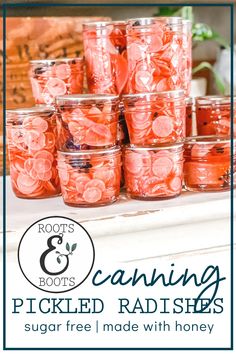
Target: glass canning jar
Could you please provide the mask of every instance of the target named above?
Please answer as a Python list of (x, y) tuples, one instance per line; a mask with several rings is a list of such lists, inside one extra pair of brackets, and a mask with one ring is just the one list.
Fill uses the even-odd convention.
[(119, 109), (119, 97), (114, 95), (104, 94), (105, 95), (91, 94), (82, 94), (84, 95), (57, 96), (55, 103), (57, 114), (58, 146), (59, 150), (77, 150), (95, 148), (110, 147), (116, 145)]
[(154, 147), (146, 147), (126, 146), (124, 153), (124, 160), (125, 182), (128, 194), (131, 198), (148, 200), (170, 198), (178, 196), (182, 192), (183, 169), (183, 144), (176, 144)]
[(184, 82), (185, 78), (182, 73), (183, 57), (183, 25), (181, 17), (156, 17), (152, 18), (143, 18), (129, 19), (127, 22), (127, 46), (128, 72), (127, 93), (156, 92), (180, 89), (184, 89)]
[(126, 85), (128, 72), (127, 69), (126, 33), (126, 21), (115, 21), (107, 22), (92, 22), (83, 24), (83, 38), (86, 67), (88, 89), (90, 93), (105, 94), (103, 93), (115, 94), (119, 95), (124, 92)]
[(17, 197), (30, 199), (35, 198), (44, 198), (54, 196), (60, 194), (60, 185), (57, 171), (56, 152), (56, 125), (54, 111), (46, 107), (33, 107), (11, 110), (7, 110), (7, 133), (8, 149), (10, 164), (10, 174), (13, 191)]
[[(184, 165), (184, 173), (185, 189), (192, 191), (222, 191), (230, 189), (230, 146), (230, 141), (227, 137), (207, 136), (197, 136), (186, 139), (184, 147), (184, 156), (185, 160)], [(236, 172), (235, 165), (235, 143), (234, 146), (234, 173)]]
[(185, 98), (183, 90), (177, 90), (175, 91), (170, 91), (155, 93), (145, 93), (124, 95), (123, 99), (125, 110), (125, 117), (128, 129), (130, 141), (131, 144), (140, 145), (153, 145), (165, 143), (174, 143), (180, 141), (182, 141), (185, 136), (185, 114), (186, 116), (185, 107)]
[(121, 153), (119, 147), (108, 149), (102, 149), (72, 152), (58, 151), (58, 168), (61, 184), (62, 194), (65, 204), (72, 206), (83, 207), (100, 206), (109, 204), (115, 202), (119, 197), (120, 189), (121, 167)]
[(56, 96), (60, 95), (71, 94), (79, 94), (83, 92), (84, 70), (84, 58), (63, 58), (61, 59), (57, 59), (35, 60), (30, 61), (31, 66), (29, 74), (34, 98), (36, 104), (48, 105), (52, 105)]

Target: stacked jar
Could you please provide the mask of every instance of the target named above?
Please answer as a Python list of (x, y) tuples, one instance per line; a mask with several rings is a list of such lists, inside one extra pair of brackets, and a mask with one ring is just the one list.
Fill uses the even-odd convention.
[[(233, 149), (231, 151), (231, 101), (230, 96), (203, 96), (196, 98), (196, 120), (197, 136), (187, 138), (185, 145), (185, 162), (184, 166), (185, 184), (186, 189), (193, 191), (223, 191), (228, 190), (235, 180), (236, 165), (235, 156), (235, 142), (232, 143)], [(234, 106), (233, 114), (234, 125), (236, 121), (235, 107)], [(231, 153), (233, 164), (233, 171), (231, 171)], [(235, 137), (235, 130), (232, 134)]]
[(150, 18), (130, 19), (127, 23), (127, 47), (128, 69), (127, 94), (122, 96), (125, 110), (125, 117), (129, 133), (130, 145), (126, 146), (124, 153), (125, 182), (128, 194), (131, 198), (149, 200), (175, 197), (181, 193), (183, 173), (183, 140), (185, 136), (185, 107), (184, 80), (186, 80), (182, 72), (182, 67), (184, 58), (183, 51), (183, 24), (181, 18)]
[(61, 183), (62, 195), (65, 203), (72, 206), (76, 206), (85, 207), (106, 205), (112, 203), (118, 199), (120, 190), (121, 166), (121, 158), (120, 147), (116, 146), (119, 109), (119, 97), (115, 95), (84, 94), (80, 95), (58, 96), (56, 99), (58, 138), (58, 170)]

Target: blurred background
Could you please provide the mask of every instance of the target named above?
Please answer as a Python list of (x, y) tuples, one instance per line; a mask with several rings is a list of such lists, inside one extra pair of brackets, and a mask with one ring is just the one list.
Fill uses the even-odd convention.
[[(82, 23), (91, 20), (106, 20), (110, 19), (117, 20), (138, 17), (146, 17), (160, 15), (179, 15), (193, 20), (193, 36), (194, 40), (193, 51), (193, 65), (194, 71), (192, 86), (193, 90), (192, 95), (212, 94), (216, 93), (227, 94), (230, 89), (230, 62), (229, 49), (231, 28), (230, 13), (230, 7), (224, 6), (204, 6), (204, 0), (202, 6), (194, 6), (195, 1), (189, 1), (193, 6), (183, 8), (177, 5), (180, 1), (175, 1), (176, 5), (170, 7), (154, 6), (138, 6), (138, 1), (129, 0), (130, 4), (134, 2), (135, 6), (105, 6), (107, 1), (103, 0), (101, 6), (44, 6), (38, 7), (28, 6), (26, 1), (24, 7), (7, 8), (7, 73), (7, 93), (7, 108), (24, 107), (33, 105), (33, 101), (30, 84), (28, 78), (29, 60), (34, 59), (69, 57), (83, 55), (82, 38)], [(2, 116), (0, 128), (0, 146), (2, 143)], [(76, 3), (79, 1), (71, 0), (70, 3)], [(234, 30), (234, 37), (236, 37), (236, 26)], [(55, 4), (64, 3), (58, 0)], [(2, 39), (2, 24), (0, 31)], [(0, 66), (2, 64), (2, 52)], [(31, 0), (30, 4), (36, 2)], [(166, 1), (157, 1), (161, 3)], [(208, 0), (208, 4), (212, 2)], [(90, 1), (85, 3), (88, 5)]]

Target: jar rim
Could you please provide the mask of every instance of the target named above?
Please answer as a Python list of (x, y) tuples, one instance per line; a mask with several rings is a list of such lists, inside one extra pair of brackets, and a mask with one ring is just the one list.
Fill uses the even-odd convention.
[(184, 144), (184, 141), (176, 143), (170, 143), (162, 144), (158, 145), (156, 144), (152, 146), (153, 145), (144, 145), (142, 146), (131, 144), (125, 146), (125, 150), (145, 151), (161, 150), (179, 148), (183, 148)]
[(182, 89), (178, 90), (167, 91), (155, 92), (148, 92), (140, 93), (128, 94), (122, 95), (122, 99), (127, 100), (133, 98), (147, 97), (152, 96), (159, 96), (176, 97), (180, 97), (184, 96), (184, 90), (180, 90)]
[(84, 61), (84, 57), (74, 57), (72, 58), (64, 58), (48, 59), (42, 59), (30, 60), (30, 64), (50, 64), (54, 62), (56, 63), (61, 62), (67, 62), (72, 61), (74, 60), (78, 62), (82, 62)]
[(194, 98), (192, 97), (186, 97), (185, 99), (185, 103), (188, 104), (193, 104), (194, 100)]
[(204, 136), (194, 136), (186, 138), (184, 144), (205, 144), (210, 144), (214, 143), (216, 144), (221, 142), (224, 143), (230, 143), (231, 141), (232, 140), (228, 137), (222, 136), (206, 135)]
[(51, 113), (55, 112), (55, 111), (54, 107), (44, 106), (35, 106), (31, 107), (21, 108), (12, 109), (8, 109), (7, 108), (6, 113), (22, 115), (27, 114), (44, 113)]
[(88, 27), (105, 27), (110, 24), (111, 24), (112, 21), (105, 20), (103, 21), (93, 21), (85, 22), (82, 24), (83, 28)]
[[(133, 27), (141, 27), (155, 23), (159, 21), (159, 22), (163, 22), (168, 25), (170, 24), (181, 25), (183, 24), (182, 19), (181, 17), (176, 17), (178, 16), (172, 17), (159, 16), (161, 17), (155, 16), (157, 17), (150, 17), (132, 18), (127, 20), (127, 24), (132, 26)], [(135, 26), (134, 23), (138, 21), (142, 24)]]
[(121, 151), (121, 147), (119, 146), (113, 146), (115, 147), (107, 148), (103, 148), (87, 150), (80, 150), (74, 151), (68, 150), (70, 151), (61, 150), (57, 150), (57, 154), (58, 153), (61, 155), (66, 155), (74, 157), (77, 155), (94, 155), (111, 154), (116, 153)]
[(98, 101), (102, 101), (107, 100), (114, 101), (119, 100), (119, 96), (118, 95), (106, 94), (76, 94), (74, 95), (67, 95), (57, 96), (55, 99), (55, 103), (59, 105), (63, 103), (61, 102), (74, 102), (78, 103), (79, 102), (94, 101), (94, 102)]
[[(222, 95), (210, 95), (208, 96), (199, 96), (194, 99), (196, 99), (196, 103), (197, 105), (212, 104), (212, 103), (217, 104), (226, 104), (231, 102), (231, 96), (229, 95), (224, 96)], [(233, 100), (235, 103), (236, 99), (236, 96), (233, 96)]]

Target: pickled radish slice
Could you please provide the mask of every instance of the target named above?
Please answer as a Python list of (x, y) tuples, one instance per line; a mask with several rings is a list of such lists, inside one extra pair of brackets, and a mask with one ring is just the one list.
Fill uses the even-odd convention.
[(160, 179), (164, 179), (169, 175), (172, 170), (173, 166), (173, 161), (168, 157), (159, 157), (153, 162), (152, 169), (154, 175)]
[(181, 178), (176, 176), (177, 177), (175, 177), (169, 181), (169, 185), (170, 189), (174, 191), (175, 192), (177, 192), (181, 190), (182, 186), (182, 182)]
[(162, 49), (163, 43), (161, 37), (160, 37), (156, 35), (157, 36), (151, 36), (147, 38), (148, 50), (150, 52), (158, 52)]
[(52, 165), (50, 160), (47, 160), (42, 158), (38, 158), (34, 160), (33, 168), (37, 171), (44, 173), (50, 170), (51, 170)]
[(90, 180), (90, 177), (88, 175), (84, 174), (76, 178), (76, 189), (78, 192), (79, 193), (83, 193), (86, 185)]
[(46, 150), (42, 150), (38, 152), (34, 155), (35, 160), (36, 159), (40, 159), (39, 158), (51, 161), (52, 162), (54, 161), (54, 157), (52, 153), (51, 153)]
[(66, 64), (60, 64), (55, 66), (55, 71), (57, 78), (61, 79), (62, 80), (67, 79), (69, 78), (71, 74), (71, 70), (69, 65), (65, 63)]
[(26, 172), (30, 174), (31, 169), (32, 170), (34, 162), (34, 158), (27, 158), (29, 159), (25, 160), (24, 164), (24, 168)]
[(25, 132), (24, 140), (27, 146), (31, 149), (36, 151), (42, 149), (45, 145), (46, 140), (44, 134), (38, 131), (32, 130)]
[(22, 129), (12, 129), (11, 131), (11, 135), (12, 143), (15, 144), (20, 144), (24, 142), (24, 131), (23, 133)]
[(112, 137), (111, 133), (109, 129), (106, 125), (98, 124), (94, 124), (87, 130), (85, 139), (87, 144), (93, 146), (101, 146), (111, 144), (112, 140), (113, 140)]
[(134, 42), (129, 45), (129, 52), (132, 54), (131, 59), (137, 61), (138, 61), (143, 57), (144, 53), (143, 48), (141, 44), (135, 43)]
[(53, 97), (55, 97), (59, 95), (64, 95), (66, 92), (66, 84), (61, 79), (57, 78), (50, 78), (47, 82), (46, 86), (48, 90)]
[(61, 169), (60, 171), (59, 169), (59, 175), (61, 182), (63, 185), (67, 185), (69, 181), (69, 173), (65, 170)]
[(39, 179), (43, 181), (47, 181), (51, 179), (52, 177), (52, 173), (51, 168), (50, 170), (43, 172), (37, 172), (37, 175)]
[(38, 181), (36, 181), (29, 176), (28, 176), (25, 174), (20, 173), (18, 177), (17, 178), (17, 186), (20, 192), (27, 195), (30, 194), (36, 190), (38, 186)]
[(31, 124), (33, 129), (38, 130), (36, 131), (42, 132), (42, 133), (47, 131), (48, 127), (48, 124), (46, 120), (39, 117), (33, 119)]
[(142, 167), (142, 156), (139, 154), (134, 153), (130, 153), (126, 155), (125, 160), (125, 165), (128, 171), (133, 174), (137, 174), (141, 171)]
[(167, 116), (159, 116), (153, 121), (152, 125), (152, 129), (155, 135), (159, 137), (167, 137), (172, 133), (173, 129), (173, 123), (171, 118)]
[(127, 59), (125, 58), (121, 55), (116, 55), (116, 57), (114, 61), (113, 61), (116, 74), (116, 78), (115, 83), (116, 83), (117, 93), (120, 95), (122, 92), (126, 84), (128, 77), (128, 66)]
[(24, 158), (20, 156), (16, 156), (14, 161), (14, 165), (17, 170), (21, 172), (22, 171), (24, 171), (24, 166), (25, 162)]
[(166, 78), (165, 78), (161, 79), (161, 80), (157, 82), (156, 87), (156, 91), (158, 92), (167, 91), (169, 90), (169, 86), (168, 82)]
[(83, 194), (83, 199), (88, 203), (94, 203), (98, 202), (101, 198), (102, 197), (102, 193), (101, 189), (100, 189), (96, 187), (90, 187), (86, 189)]
[(102, 192), (104, 191), (106, 187), (105, 188), (105, 183), (101, 180), (97, 179), (93, 179), (91, 180), (87, 183), (85, 187), (86, 189), (91, 187), (95, 187), (99, 188)]
[(138, 92), (142, 92), (151, 91), (151, 86), (153, 79), (152, 74), (148, 71), (141, 70), (137, 72), (136, 71), (135, 78), (135, 82), (136, 88)]
[(102, 113), (99, 108), (95, 107), (93, 107), (89, 109), (88, 114), (91, 115), (101, 115)]
[(29, 172), (30, 177), (35, 180), (38, 180), (38, 176), (37, 171), (32, 168)]

